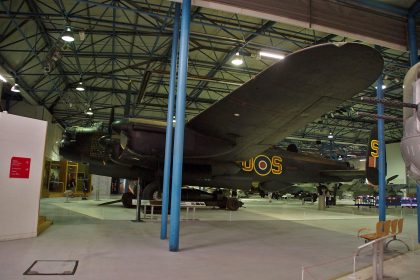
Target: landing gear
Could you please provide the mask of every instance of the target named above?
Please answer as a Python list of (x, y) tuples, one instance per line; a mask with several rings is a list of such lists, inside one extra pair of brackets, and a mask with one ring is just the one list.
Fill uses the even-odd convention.
[(145, 200), (162, 200), (162, 192), (160, 188), (160, 184), (156, 181), (154, 181), (150, 183), (144, 188), (142, 198)]
[(124, 207), (127, 208), (135, 208), (135, 207), (132, 202), (132, 200), (136, 198), (135, 195), (130, 192), (127, 192), (122, 195), (121, 201)]
[[(216, 191), (215, 193), (211, 194), (199, 190), (193, 189), (182, 189), (181, 193), (181, 197), (182, 201), (203, 201), (209, 206), (217, 206), (223, 209), (234, 211), (238, 210), (238, 209), (244, 204), (235, 197), (226, 197), (220, 192)], [(162, 200), (162, 194), (161, 187), (159, 181), (153, 181), (146, 185), (142, 193), (142, 199), (147, 200)]]
[(227, 210), (236, 211), (243, 205), (243, 202), (239, 201), (238, 199), (234, 197), (229, 197), (231, 198), (227, 198), (226, 208)]

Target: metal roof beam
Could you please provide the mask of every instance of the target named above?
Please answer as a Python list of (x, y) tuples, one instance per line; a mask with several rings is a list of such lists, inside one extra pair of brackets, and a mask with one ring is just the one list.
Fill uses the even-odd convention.
[[(210, 70), (206, 76), (209, 78), (213, 78), (216, 74), (222, 67), (222, 66), (228, 62), (230, 58), (234, 55), (244, 46), (250, 41), (252, 40), (269, 28), (270, 28), (276, 23), (272, 21), (268, 21), (262, 25), (257, 31), (251, 34), (246, 37), (243, 43), (243, 45), (238, 45), (233, 48), (229, 53), (225, 54), (223, 58)], [(204, 82), (200, 82), (196, 89), (192, 92), (190, 93), (190, 97), (194, 98), (199, 97), (199, 96), (207, 85), (209, 83), (206, 81), (202, 81)]]

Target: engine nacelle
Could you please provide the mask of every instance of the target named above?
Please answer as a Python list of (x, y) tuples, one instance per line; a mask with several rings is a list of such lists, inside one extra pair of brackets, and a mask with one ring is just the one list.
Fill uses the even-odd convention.
[[(409, 176), (415, 180), (420, 181), (420, 115), (418, 110), (411, 108), (404, 108), (404, 131), (401, 143), (401, 151)], [(407, 73), (404, 80), (404, 89), (403, 98), (405, 103), (420, 104), (420, 63), (416, 63)]]

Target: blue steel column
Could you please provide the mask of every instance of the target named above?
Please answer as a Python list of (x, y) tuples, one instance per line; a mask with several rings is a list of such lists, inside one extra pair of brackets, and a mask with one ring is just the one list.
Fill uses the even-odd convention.
[(190, 18), (191, 0), (183, 0), (182, 7), (181, 28), (179, 61), (176, 106), (176, 122), (174, 142), (173, 167), (172, 187), (171, 206), (170, 232), (169, 245), (169, 250), (175, 252), (179, 250), (179, 240), (180, 206), (182, 179), (183, 153), (184, 143), (185, 110), (188, 57), (188, 49), (190, 26)]
[(168, 103), (167, 123), (166, 132), (165, 155), (164, 169), (163, 192), (162, 203), (161, 226), (161, 231), (160, 238), (163, 240), (167, 238), (167, 223), (168, 219), (169, 197), (169, 187), (171, 175), (172, 150), (173, 138), (173, 119), (174, 111), (175, 89), (176, 78), (177, 56), (178, 49), (179, 29), (180, 10), (181, 4), (176, 2), (175, 7), (175, 15), (173, 27), (173, 37), (171, 58), (170, 81)]
[[(380, 117), (384, 115), (384, 104), (380, 102), (377, 103), (378, 125), (378, 131), (379, 153), (379, 157), (378, 170), (379, 176), (378, 180), (379, 196), (379, 221), (386, 221), (386, 203), (385, 194), (386, 196), (385, 187), (385, 178), (386, 174), (385, 165), (385, 151), (384, 128), (384, 119)], [(376, 92), (377, 94), (377, 98), (380, 100), (384, 98), (384, 95), (382, 87), (383, 83), (383, 76), (381, 75), (378, 79), (376, 84), (377, 88)]]
[[(415, 15), (411, 13), (408, 17), (408, 43), (410, 55), (410, 62), (411, 66), (414, 66), (418, 61), (417, 41), (416, 34), (416, 28)], [(417, 213), (418, 233), (418, 243), (420, 243), (420, 182), (416, 182), (416, 187), (417, 209)]]
[(410, 65), (413, 66), (418, 62), (417, 42), (416, 41), (416, 28), (415, 15), (410, 15), (408, 18), (408, 41), (410, 56)]

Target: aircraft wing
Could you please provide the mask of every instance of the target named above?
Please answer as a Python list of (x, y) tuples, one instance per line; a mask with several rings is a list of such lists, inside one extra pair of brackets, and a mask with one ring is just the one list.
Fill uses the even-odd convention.
[(366, 171), (362, 170), (324, 170), (326, 171), (321, 171), (321, 175), (324, 177), (327, 177), (334, 181), (341, 182), (346, 182), (354, 180), (352, 179), (357, 179), (366, 178)]
[(187, 126), (201, 133), (230, 141), (234, 144), (234, 148), (228, 152), (214, 158), (228, 160), (245, 160), (277, 144), (287, 136), (330, 111), (334, 110), (341, 103), (370, 86), (381, 74), (383, 66), (383, 60), (380, 54), (374, 49), (365, 45), (355, 43), (333, 44), (329, 43), (315, 46), (290, 54), (283, 60), (271, 66), (219, 101), (188, 122)]

